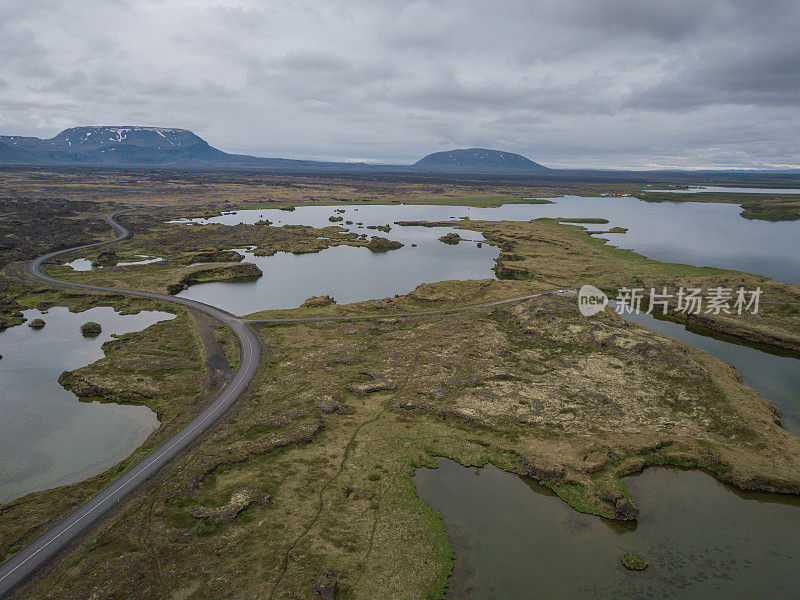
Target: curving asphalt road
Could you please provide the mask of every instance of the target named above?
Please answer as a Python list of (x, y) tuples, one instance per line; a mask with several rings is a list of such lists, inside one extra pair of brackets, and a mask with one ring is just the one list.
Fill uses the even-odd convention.
[(29, 274), (44, 282), (93, 291), (116, 293), (170, 301), (201, 311), (221, 321), (230, 327), (238, 338), (241, 348), (241, 361), (233, 377), (217, 398), (186, 426), (114, 482), (0, 566), (0, 598), (30, 576), (69, 543), (86, 531), (124, 498), (169, 462), (220, 417), (236, 400), (247, 387), (257, 372), (260, 358), (260, 346), (254, 331), (238, 318), (215, 307), (192, 300), (154, 293), (96, 286), (60, 281), (41, 272), (41, 265), (52, 258), (77, 250), (91, 248), (113, 243), (128, 238), (131, 232), (114, 220), (124, 210), (107, 215), (106, 220), (119, 234), (115, 239), (52, 252), (33, 260), (28, 266)]
[(101, 292), (109, 292), (174, 302), (203, 312), (221, 321), (230, 327), (237, 337), (241, 347), (241, 361), (233, 377), (217, 398), (186, 426), (114, 482), (0, 566), (0, 597), (4, 596), (33, 574), (67, 545), (89, 529), (118, 503), (167, 464), (221, 416), (245, 390), (257, 372), (260, 358), (260, 346), (255, 333), (248, 325), (284, 322), (338, 321), (434, 315), (461, 312), (516, 302), (554, 293), (572, 295), (575, 290), (554, 290), (460, 308), (407, 313), (263, 320), (243, 319), (210, 305), (184, 298), (148, 292), (98, 286), (62, 281), (46, 275), (41, 269), (42, 264), (58, 256), (78, 250), (92, 248), (114, 243), (130, 237), (130, 232), (114, 218), (127, 210), (119, 210), (104, 218), (119, 234), (113, 239), (52, 252), (29, 262), (28, 269), (29, 275), (44, 282), (70, 288)]

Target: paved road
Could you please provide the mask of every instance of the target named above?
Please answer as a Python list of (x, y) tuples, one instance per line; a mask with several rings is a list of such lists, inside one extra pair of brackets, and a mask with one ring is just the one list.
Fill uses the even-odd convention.
[(224, 413), (247, 387), (257, 372), (260, 356), (260, 347), (254, 331), (235, 316), (212, 306), (191, 300), (153, 293), (95, 286), (60, 281), (41, 272), (41, 265), (52, 258), (76, 250), (97, 247), (129, 238), (130, 232), (114, 220), (119, 211), (105, 218), (120, 234), (113, 240), (91, 244), (50, 253), (36, 259), (29, 264), (28, 271), (33, 277), (48, 283), (94, 291), (116, 293), (170, 301), (201, 311), (218, 319), (230, 327), (237, 337), (241, 346), (241, 361), (233, 377), (217, 398), (185, 427), (122, 476), (52, 528), (0, 566), (0, 597), (6, 595), (17, 585), (26, 579), (68, 544), (87, 530), (124, 498), (174, 458)]
[(257, 372), (260, 356), (260, 348), (256, 335), (248, 325), (261, 323), (335, 321), (433, 315), (472, 310), (516, 302), (553, 293), (575, 294), (572, 290), (549, 291), (460, 308), (407, 313), (263, 320), (245, 320), (215, 307), (189, 299), (148, 292), (96, 286), (62, 281), (46, 275), (41, 269), (42, 264), (58, 256), (78, 250), (97, 247), (125, 240), (131, 233), (114, 219), (124, 210), (107, 215), (106, 220), (119, 233), (115, 239), (52, 252), (29, 262), (28, 269), (30, 275), (39, 280), (64, 287), (100, 292), (108, 292), (169, 301), (201, 311), (218, 319), (230, 327), (237, 337), (242, 349), (240, 363), (233, 377), (223, 391), (204, 411), (167, 441), (105, 489), (0, 566), (0, 598), (34, 573), (68, 544), (90, 528), (119, 502), (162, 468), (212, 424), (230, 407), (247, 387)]

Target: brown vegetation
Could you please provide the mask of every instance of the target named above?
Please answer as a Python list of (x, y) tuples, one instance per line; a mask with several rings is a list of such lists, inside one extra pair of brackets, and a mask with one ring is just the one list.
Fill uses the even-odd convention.
[[(257, 384), (206, 440), (172, 465), (163, 481), (131, 502), (129, 509), (103, 526), (40, 591), (43, 598), (127, 595), (133, 598), (188, 593), (198, 597), (311, 597), (321, 574), (332, 569), (339, 593), (351, 598), (401, 598), (440, 597), (449, 571), (449, 547), (440, 519), (415, 496), (411, 476), (418, 465), (431, 465), (435, 456), (449, 456), (467, 465), (494, 464), (540, 480), (577, 509), (626, 520), (637, 516), (636, 499), (628, 496), (618, 478), (648, 465), (669, 464), (701, 467), (742, 488), (800, 492), (800, 441), (777, 425), (775, 408), (744, 385), (733, 369), (693, 349), (607, 314), (587, 319), (579, 316), (574, 299), (545, 296), (515, 305), (448, 315), (358, 322), (326, 322), (266, 327), (260, 331), (268, 360)], [(237, 493), (255, 487), (271, 501), (239, 509)]]

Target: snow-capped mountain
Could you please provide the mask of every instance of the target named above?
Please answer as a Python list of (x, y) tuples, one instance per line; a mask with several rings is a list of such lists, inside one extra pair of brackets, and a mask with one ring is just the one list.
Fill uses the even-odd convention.
[(69, 128), (50, 139), (16, 136), (0, 136), (0, 159), (4, 162), (22, 162), (42, 164), (76, 163), (95, 164), (180, 164), (189, 161), (225, 161), (228, 155), (210, 146), (201, 138), (188, 130), (172, 128), (129, 126), (90, 126)]
[(182, 129), (170, 128), (128, 126), (124, 127), (94, 126), (90, 127), (78, 127), (66, 129), (50, 140), (43, 140), (61, 148), (82, 149), (93, 149), (121, 145), (129, 145), (162, 149), (173, 149), (181, 147), (189, 147), (200, 144), (205, 144), (204, 140), (190, 131)]

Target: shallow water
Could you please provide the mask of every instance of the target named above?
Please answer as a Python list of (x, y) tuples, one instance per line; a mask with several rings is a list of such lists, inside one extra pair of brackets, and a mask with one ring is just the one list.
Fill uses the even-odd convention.
[(89, 271), (93, 269), (93, 265), (91, 260), (83, 258), (79, 258), (63, 264), (73, 269), (73, 270), (82, 272), (85, 271)]
[[(94, 269), (94, 266), (91, 260), (83, 258), (79, 258), (63, 264), (64, 266), (68, 266), (77, 271), (90, 271)], [(164, 259), (160, 257), (151, 257), (144, 255), (138, 255), (140, 260), (124, 262), (119, 262), (114, 266), (135, 266), (162, 262)], [(103, 268), (101, 265), (97, 268)]]
[[(641, 475), (625, 478), (628, 488), (640, 507), (639, 525), (626, 525), (576, 512), (546, 488), (529, 479), (506, 473), (489, 464), (481, 469), (467, 468), (441, 458), (438, 469), (419, 469), (413, 478), (420, 498), (442, 514), (455, 557), (454, 571), (446, 598), (505, 599), (652, 599), (787, 598), (800, 596), (800, 574), (796, 568), (800, 553), (800, 500), (792, 497), (735, 491), (701, 472), (661, 468), (648, 469)], [(639, 553), (651, 564), (644, 574), (632, 574), (619, 565), (620, 554), (630, 551)]]
[(451, 229), (415, 227), (400, 228), (395, 226), (390, 233), (368, 230), (372, 233), (403, 242), (406, 246), (397, 250), (376, 253), (362, 247), (336, 246), (314, 254), (295, 254), (280, 252), (270, 257), (256, 256), (244, 250), (245, 261), (258, 265), (265, 274), (256, 280), (243, 282), (213, 282), (192, 286), (177, 295), (208, 303), (241, 315), (261, 310), (298, 307), (308, 297), (329, 294), (340, 304), (407, 293), (422, 283), (454, 279), (481, 279), (494, 277), (492, 267), (500, 249), (484, 244), (478, 249), (476, 241), (483, 238), (474, 232), (462, 232), (461, 236), (475, 241), (463, 241), (456, 245), (447, 245), (437, 240)]
[[(120, 315), (109, 307), (99, 307), (73, 314), (66, 307), (53, 307), (44, 313), (31, 309), (24, 313), (28, 319), (41, 318), (47, 323), (42, 330), (33, 330), (25, 323), (0, 333), (0, 483), (0, 503), (32, 492), (78, 481), (101, 472), (125, 458), (146, 439), (159, 424), (155, 413), (145, 406), (80, 401), (57, 382), (62, 371), (79, 368), (103, 357), (102, 344), (116, 334), (141, 330), (156, 322), (174, 318), (173, 314), (156, 311), (144, 311), (134, 315)], [(88, 320), (101, 323), (102, 333), (96, 337), (83, 337), (79, 327)]]

